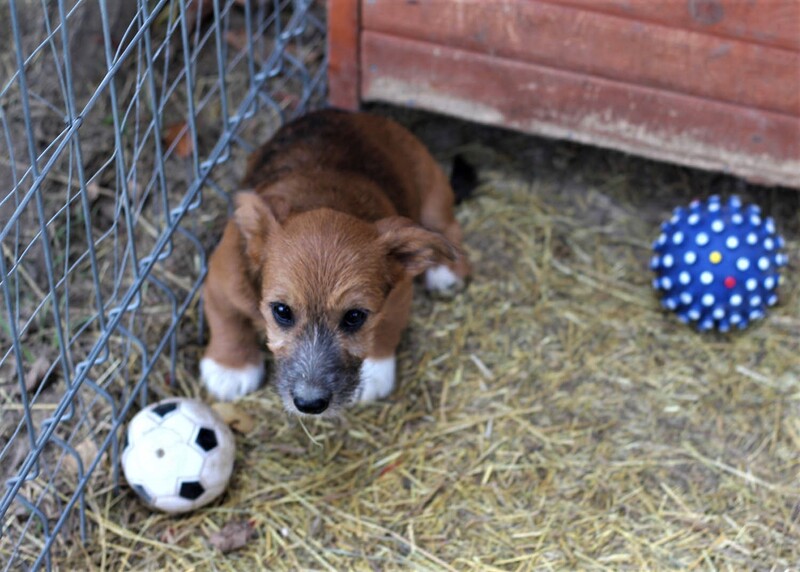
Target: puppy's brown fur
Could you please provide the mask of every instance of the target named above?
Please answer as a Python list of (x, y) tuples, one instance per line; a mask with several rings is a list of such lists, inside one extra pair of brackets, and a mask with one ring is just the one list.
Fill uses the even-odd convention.
[[(202, 365), (204, 382), (217, 397), (230, 400), (256, 388), (264, 371), (258, 336), (264, 334), (277, 363), (277, 386), (288, 410), (316, 413), (317, 405), (305, 411), (302, 404), (312, 400), (330, 413), (359, 400), (383, 396), (393, 383), (394, 369), (391, 361), (391, 383), (376, 391), (368, 389), (371, 367), (392, 358), (408, 319), (414, 277), (428, 270), (431, 289), (460, 286), (469, 273), (469, 264), (461, 249), (461, 230), (453, 215), (454, 196), (446, 177), (425, 148), (412, 134), (386, 117), (324, 110), (306, 116), (282, 128), (274, 138), (251, 156), (242, 186), (253, 190), (237, 194), (237, 209), (212, 257), (204, 291), (211, 338)], [(354, 332), (346, 324), (349, 311), (365, 312), (366, 320)], [(279, 323), (275, 305), (291, 309), (292, 324)]]

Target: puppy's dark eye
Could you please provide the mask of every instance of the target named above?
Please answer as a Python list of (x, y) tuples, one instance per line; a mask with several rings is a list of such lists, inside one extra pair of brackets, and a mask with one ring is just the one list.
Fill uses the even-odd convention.
[(271, 305), (272, 313), (276, 321), (280, 326), (287, 327), (294, 325), (294, 316), (292, 310), (288, 305), (281, 303), (273, 303)]
[(366, 320), (368, 315), (366, 311), (358, 309), (351, 309), (346, 312), (341, 320), (340, 327), (344, 332), (353, 333), (360, 329)]

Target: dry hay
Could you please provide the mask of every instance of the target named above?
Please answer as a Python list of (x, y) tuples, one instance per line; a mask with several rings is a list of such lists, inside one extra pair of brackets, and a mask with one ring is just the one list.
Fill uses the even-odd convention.
[[(786, 569), (800, 563), (798, 484), (800, 433), (800, 289), (795, 275), (800, 252), (798, 193), (750, 188), (731, 180), (564, 143), (555, 143), (395, 110), (445, 158), (460, 149), (481, 167), (482, 184), (475, 197), (457, 209), (476, 272), (470, 288), (452, 301), (429, 300), (420, 290), (399, 361), (401, 388), (387, 401), (352, 410), (342, 420), (299, 423), (286, 415), (270, 387), (243, 399), (240, 406), (257, 419), (256, 429), (238, 439), (236, 471), (228, 492), (220, 502), (182, 518), (147, 512), (127, 488), (122, 496), (96, 490), (88, 503), (93, 538), (88, 546), (71, 545), (62, 569), (250, 570), (255, 569), (379, 570), (680, 569)], [(736, 190), (774, 214), (788, 242), (789, 263), (779, 305), (764, 322), (733, 336), (699, 335), (659, 309), (646, 267), (658, 222), (694, 194), (702, 195)], [(222, 556), (207, 539), (232, 519), (251, 523), (255, 535), (243, 548)], [(194, 377), (198, 348), (186, 348), (175, 388), (154, 385), (155, 394), (203, 395)]]

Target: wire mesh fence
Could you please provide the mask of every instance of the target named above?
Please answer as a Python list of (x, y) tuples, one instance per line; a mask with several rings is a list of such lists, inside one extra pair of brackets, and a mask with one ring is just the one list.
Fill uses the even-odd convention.
[(56, 566), (69, 543), (91, 540), (93, 512), (113, 498), (118, 486), (121, 426), (154, 390), (154, 380), (167, 385), (193, 373), (195, 365), (184, 356), (183, 348), (198, 343), (202, 330), (198, 291), (206, 273), (206, 253), (224, 219), (242, 157), (286, 120), (320, 101), (325, 88), (324, 17), (320, 3), (303, 0), (11, 0), (0, 9), (0, 287), (0, 558), (2, 570)]

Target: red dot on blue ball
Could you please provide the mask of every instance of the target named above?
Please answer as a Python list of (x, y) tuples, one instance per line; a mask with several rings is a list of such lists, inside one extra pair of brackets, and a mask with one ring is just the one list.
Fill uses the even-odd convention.
[(724, 281), (724, 284), (726, 288), (731, 289), (735, 287), (737, 282), (735, 278), (731, 276), (727, 276)]

